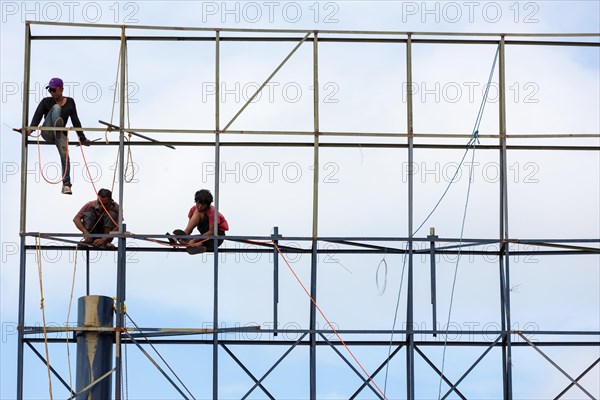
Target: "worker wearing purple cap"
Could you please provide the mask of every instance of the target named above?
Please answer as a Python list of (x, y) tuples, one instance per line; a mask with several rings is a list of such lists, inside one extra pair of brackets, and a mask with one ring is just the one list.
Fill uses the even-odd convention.
[[(75, 128), (81, 128), (81, 123), (78, 117), (75, 102), (72, 98), (63, 96), (64, 85), (62, 79), (54, 77), (49, 82), (46, 88), (50, 93), (50, 97), (45, 98), (39, 103), (31, 122), (31, 126), (37, 126), (44, 116), (43, 127), (65, 127), (67, 121), (70, 117), (72, 123)], [(56, 144), (61, 160), (63, 179), (62, 194), (72, 194), (70, 174), (70, 162), (67, 156), (68, 136), (66, 131), (43, 130), (41, 134), (44, 140), (47, 142)], [(85, 136), (82, 130), (78, 129), (77, 133), (82, 144), (89, 145), (90, 141)], [(26, 133), (31, 135), (31, 130)]]

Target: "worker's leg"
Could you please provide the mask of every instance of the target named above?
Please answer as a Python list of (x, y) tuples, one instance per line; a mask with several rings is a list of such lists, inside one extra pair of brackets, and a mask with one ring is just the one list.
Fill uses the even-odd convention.
[[(90, 233), (104, 233), (98, 230), (98, 219), (94, 211), (89, 210), (84, 212), (82, 218), (82, 222), (86, 230)], [(94, 238), (85, 238), (83, 241), (87, 243), (93, 242)]]
[(189, 220), (187, 225), (184, 231), (186, 235), (190, 235), (195, 227), (197, 227), (201, 220), (202, 215), (199, 211), (195, 210), (192, 216)]
[[(68, 156), (68, 132), (56, 131), (56, 145), (60, 156), (63, 176), (63, 185), (71, 187), (70, 170), (70, 160)], [(64, 122), (62, 118), (58, 118), (55, 122), (55, 127), (64, 127)]]
[[(61, 107), (56, 103), (50, 110), (45, 118), (43, 126), (46, 127), (54, 127), (57, 120), (61, 114)], [(41, 134), (44, 140), (49, 143), (55, 143), (55, 130), (43, 130)]]
[[(103, 228), (103, 233), (108, 234), (112, 232), (117, 231), (118, 227), (115, 223), (118, 222), (118, 217), (119, 217), (117, 212), (110, 210), (107, 215), (106, 213), (105, 213), (102, 218)], [(112, 242), (112, 238), (110, 238), (108, 242)]]

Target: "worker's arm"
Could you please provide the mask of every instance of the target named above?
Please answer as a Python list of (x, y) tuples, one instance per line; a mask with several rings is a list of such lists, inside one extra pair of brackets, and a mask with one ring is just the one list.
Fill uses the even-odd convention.
[(85, 228), (82, 221), (82, 217), (81, 213), (77, 213), (73, 220), (74, 223), (78, 230), (79, 229), (83, 234), (87, 234), (91, 233)]

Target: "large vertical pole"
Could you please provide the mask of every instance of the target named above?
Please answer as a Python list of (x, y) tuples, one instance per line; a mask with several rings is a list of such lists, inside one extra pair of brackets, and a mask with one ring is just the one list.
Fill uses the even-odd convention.
[[(81, 394), (77, 397), (83, 399), (111, 399), (112, 380), (110, 375), (103, 379), (88, 390), (81, 391), (111, 370), (113, 337), (109, 332), (84, 331), (76, 333), (77, 347), (77, 357), (76, 392)], [(111, 297), (92, 295), (78, 298), (78, 327), (93, 328), (113, 328), (113, 301)]]
[[(117, 265), (116, 327), (115, 338), (115, 363), (116, 373), (115, 400), (121, 400), (121, 395), (122, 377), (121, 330), (124, 325), (124, 309), (126, 286), (126, 241), (124, 237), (119, 237), (118, 242)], [(125, 226), (123, 223), (123, 214), (124, 182), (123, 182), (125, 158), (124, 141), (125, 112), (126, 92), (126, 68), (127, 46), (125, 30), (123, 26), (121, 34), (121, 54), (120, 77), (120, 120), (119, 149), (119, 206), (119, 234), (125, 233)]]
[[(215, 84), (216, 88), (215, 99), (215, 200), (215, 214), (214, 227), (218, 235), (218, 219), (219, 197), (220, 169), (220, 76), (220, 33), (217, 29), (215, 39)], [(214, 278), (213, 301), (213, 326), (215, 330), (218, 329), (218, 249), (218, 241), (214, 239)], [(218, 333), (214, 332), (213, 337), (213, 399), (218, 400), (218, 360), (219, 340)]]
[(18, 332), (17, 367), (17, 400), (23, 399), (24, 365), (24, 334), (23, 330), (25, 315), (26, 264), (26, 252), (25, 248), (26, 242), (24, 234), (26, 229), (26, 207), (27, 185), (27, 164), (28, 156), (26, 127), (28, 123), (30, 72), (31, 42), (31, 37), (30, 24), (26, 21), (25, 29), (24, 70), (23, 92), (22, 127), (21, 154), (21, 187), (20, 210), (20, 258), (19, 281)]
[[(512, 400), (512, 374), (511, 337), (510, 332), (511, 326), (510, 307), (509, 252), (508, 243), (505, 241), (509, 238), (508, 229), (508, 195), (507, 174), (506, 113), (505, 48), (505, 37), (501, 35), (499, 55), (499, 119), (500, 141), (500, 169), (501, 173), (500, 182), (501, 186), (500, 191), (500, 228), (501, 244), (500, 261), (500, 268), (503, 270), (502, 293), (504, 309), (503, 331), (504, 329), (503, 348), (503, 375), (504, 397), (507, 400)], [(502, 259), (504, 259), (504, 265), (502, 265)]]
[[(317, 279), (318, 215), (319, 161), (319, 92), (318, 69), (318, 34), (315, 30), (313, 42), (313, 92), (314, 146), (313, 175), (313, 216), (312, 237), (311, 276), (311, 295), (313, 300), (316, 301), (317, 291)], [(309, 357), (310, 361), (310, 400), (316, 400), (316, 333), (314, 332), (316, 328), (316, 309), (315, 305), (311, 300), (310, 307), (310, 353)]]
[(409, 238), (408, 247), (408, 266), (407, 289), (407, 317), (406, 340), (407, 347), (406, 351), (407, 373), (407, 400), (413, 400), (415, 395), (414, 386), (414, 344), (413, 323), (414, 319), (413, 314), (413, 171), (413, 144), (413, 115), (412, 92), (412, 50), (411, 35), (408, 33), (407, 42), (407, 62), (406, 68), (407, 78), (407, 123), (408, 145), (408, 234)]

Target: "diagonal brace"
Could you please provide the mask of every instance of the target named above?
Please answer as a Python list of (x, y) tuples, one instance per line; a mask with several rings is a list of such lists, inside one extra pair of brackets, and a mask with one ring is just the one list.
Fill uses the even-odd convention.
[[(373, 373), (370, 378), (374, 378), (391, 360), (399, 351), (403, 346), (403, 344), (400, 344)], [(350, 400), (354, 400), (367, 385), (366, 381), (359, 387), (349, 399)]]
[(500, 335), (481, 355), (471, 366), (460, 378), (448, 391), (442, 398), (442, 400), (446, 399), (451, 393), (462, 381), (477, 365), (494, 347), (498, 342), (502, 339), (503, 335)]
[(238, 117), (247, 107), (269, 82), (274, 76), (283, 66), (306, 40), (307, 40), (311, 33), (312, 32), (308, 32), (305, 36), (294, 48), (287, 56), (278, 66), (265, 81), (257, 90), (248, 100), (244, 105), (234, 116), (229, 122), (222, 130), (221, 132), (225, 132), (232, 124)]
[[(70, 392), (73, 397), (76, 395), (65, 381), (52, 366), (48, 363), (49, 367), (51, 371), (63, 385), (66, 389), (70, 391)], [(47, 364), (46, 360), (29, 341), (24, 341), (44, 364)]]
[(304, 333), (274, 364), (248, 391), (242, 398), (242, 400), (246, 399), (257, 386), (280, 364), (285, 358), (309, 333)]
[(586, 389), (581, 386), (576, 379), (574, 379), (556, 363), (529, 340), (521, 332), (517, 332), (524, 340), (526, 342), (531, 346), (541, 355), (556, 368), (565, 376), (570, 380), (573, 385), (575, 385), (585, 393), (589, 397), (593, 400), (595, 400), (595, 397), (589, 393)]
[(275, 399), (269, 392), (256, 378), (245, 366), (233, 353), (226, 345), (222, 344), (221, 345), (222, 347), (229, 355), (240, 367), (263, 391), (271, 400), (275, 400)]
[[(599, 358), (593, 363), (574, 380), (578, 381), (582, 378), (590, 371), (600, 362), (600, 358)], [(572, 382), (560, 393), (556, 396), (554, 400), (557, 400), (563, 396), (570, 388), (574, 386), (574, 383)]]
[(468, 400), (467, 399), (456, 387), (456, 385), (452, 384), (452, 382), (446, 378), (446, 377), (420, 349), (416, 346), (414, 348), (416, 352), (420, 354), (421, 356), (440, 377), (451, 387), (454, 392), (456, 392), (459, 397), (464, 400)]
[(357, 370), (343, 354), (329, 341), (323, 333), (318, 333), (336, 353), (350, 368), (363, 382), (366, 385), (373, 391), (378, 398), (383, 400), (383, 397), (373, 388), (371, 384), (372, 380), (372, 376), (367, 379), (365, 379), (361, 373)]
[(161, 373), (182, 396), (186, 400), (190, 400), (185, 394), (157, 363), (148, 352), (146, 352), (142, 346), (135, 339), (125, 330), (126, 335), (129, 336), (130, 339), (140, 350)]

